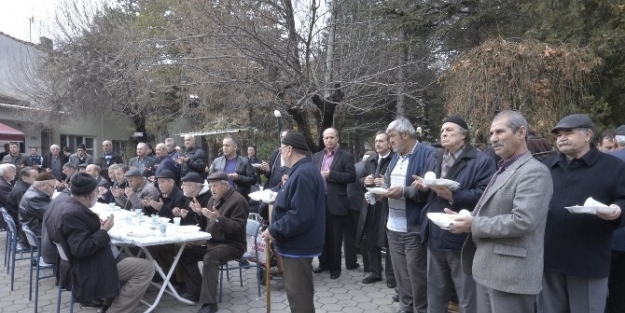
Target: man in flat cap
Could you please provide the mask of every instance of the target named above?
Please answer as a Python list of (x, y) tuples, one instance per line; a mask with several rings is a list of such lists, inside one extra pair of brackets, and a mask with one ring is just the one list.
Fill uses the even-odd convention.
[(62, 247), (71, 265), (72, 294), (76, 301), (83, 303), (99, 299), (105, 299), (114, 298), (109, 308), (102, 308), (104, 313), (108, 309), (112, 312), (133, 312), (140, 302), (151, 282), (154, 272), (154, 264), (149, 260), (123, 256), (112, 244), (108, 232), (114, 226), (114, 217), (101, 221), (98, 215), (89, 209), (97, 202), (97, 180), (86, 173), (77, 173), (70, 180), (71, 197), (65, 197), (63, 202), (59, 203), (63, 208), (58, 219), (53, 228), (47, 230), (55, 232), (54, 238)]
[(184, 207), (175, 207), (172, 214), (177, 217), (181, 217), (181, 224), (191, 224), (193, 225), (197, 223), (195, 211), (199, 210), (203, 207), (207, 207), (209, 199), (213, 196), (207, 183), (198, 173), (190, 172), (181, 178), (182, 184), (182, 190), (184, 195), (187, 199), (187, 205)]
[[(470, 134), (466, 122), (459, 116), (454, 115), (444, 119), (441, 128), (440, 141), (444, 150), (435, 153), (428, 158), (426, 170), (436, 173), (436, 178), (446, 178), (457, 182), (461, 185), (456, 189), (446, 186), (426, 186), (420, 177), (413, 183), (413, 187), (419, 188), (418, 197), (428, 199), (424, 209), (426, 213), (443, 213), (445, 208), (458, 212), (463, 209), (472, 211), (496, 170), (495, 162), (490, 156), (474, 148), (470, 143)], [(428, 300), (428, 313), (447, 313), (452, 290), (455, 286), (460, 310), (465, 313), (477, 313), (477, 303), (475, 282), (471, 276), (464, 273), (461, 268), (461, 257), (460, 253), (463, 242), (467, 239), (467, 234), (454, 234), (435, 225), (428, 219), (423, 219), (422, 235), (423, 240), (427, 242), (428, 252), (427, 286)]]
[(18, 211), (20, 224), (28, 226), (35, 234), (39, 239), (41, 236), (41, 232), (44, 213), (48, 209), (51, 199), (51, 197), (55, 190), (55, 186), (56, 178), (50, 172), (40, 172), (35, 179), (35, 180), (28, 190), (24, 194), (20, 202)]
[(176, 185), (176, 177), (174, 173), (168, 170), (165, 170), (155, 177), (158, 183), (159, 195), (157, 199), (146, 197), (141, 200), (144, 207), (144, 212), (148, 215), (156, 214), (161, 217), (172, 218), (174, 217), (173, 210), (177, 207), (184, 207), (187, 201), (182, 192)]
[[(592, 120), (584, 114), (572, 114), (559, 121), (552, 131), (556, 136), (559, 154), (544, 161), (549, 168), (553, 181), (553, 196), (550, 202), (545, 235), (544, 274), (542, 290), (538, 298), (538, 312), (604, 312), (605, 308), (610, 267), (610, 247), (613, 231), (624, 225), (621, 208), (625, 207), (625, 164), (614, 156), (600, 152), (592, 143), (594, 133)], [(575, 214), (564, 208), (583, 204), (590, 197), (608, 206), (595, 214)]]
[(112, 192), (116, 202), (124, 209), (129, 210), (139, 209), (144, 210), (144, 204), (142, 200), (150, 199), (155, 201), (158, 200), (160, 194), (156, 187), (145, 178), (139, 170), (135, 169), (129, 169), (124, 175), (127, 182), (127, 186), (125, 189), (117, 188), (113, 188)]
[[(183, 296), (193, 301), (203, 304), (198, 313), (213, 313), (218, 311), (217, 301), (219, 266), (227, 262), (241, 258), (247, 247), (246, 238), (246, 225), (249, 212), (248, 201), (229, 184), (227, 174), (223, 172), (213, 172), (207, 178), (212, 193), (212, 197), (206, 207), (199, 208), (195, 207), (201, 229), (211, 234), (212, 238), (203, 245), (192, 246), (185, 249), (181, 257), (180, 264), (183, 274), (187, 291)], [(198, 268), (198, 261), (203, 261), (203, 270), (201, 274)]]
[(291, 312), (315, 312), (313, 297), (314, 289), (312, 270), (312, 258), (320, 255), (323, 249), (325, 229), (325, 217), (326, 211), (318, 209), (326, 207), (325, 184), (317, 166), (312, 163), (308, 154), (309, 149), (302, 134), (293, 132), (287, 134), (282, 140), (280, 151), (287, 166), (291, 168), (289, 176), (279, 193), (274, 204), (273, 217), (273, 223), (263, 232), (262, 238), (271, 238), (283, 260), (285, 288)]

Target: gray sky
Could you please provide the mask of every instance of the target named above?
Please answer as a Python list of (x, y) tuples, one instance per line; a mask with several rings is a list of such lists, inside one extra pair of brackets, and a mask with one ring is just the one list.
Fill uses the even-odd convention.
[(16, 38), (26, 41), (30, 41), (30, 33), (29, 29), (30, 23), (29, 18), (34, 18), (32, 25), (32, 41), (38, 44), (40, 35), (51, 36), (47, 26), (51, 20), (54, 12), (55, 6), (62, 1), (54, 0), (0, 0), (0, 31)]

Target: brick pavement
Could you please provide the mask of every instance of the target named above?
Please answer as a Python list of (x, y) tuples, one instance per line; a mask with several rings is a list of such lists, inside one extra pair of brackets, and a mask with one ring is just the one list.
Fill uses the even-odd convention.
[[(322, 313), (328, 312), (355, 313), (394, 312), (398, 311), (398, 305), (392, 302), (393, 290), (386, 287), (384, 280), (368, 286), (360, 282), (366, 275), (361, 268), (354, 270), (347, 270), (343, 269), (341, 277), (337, 280), (330, 280), (328, 271), (321, 274), (315, 274), (315, 293), (316, 311)], [(261, 296), (258, 297), (255, 273), (256, 269), (248, 269), (243, 272), (243, 287), (240, 286), (238, 271), (231, 271), (231, 282), (224, 281), (224, 292), (223, 301), (219, 306), (219, 312), (228, 313), (250, 312), (255, 313), (265, 312), (265, 292), (263, 286)], [(34, 312), (34, 301), (28, 301), (28, 260), (16, 261), (16, 274), (15, 291), (10, 291), (10, 276), (6, 272), (6, 268), (0, 266), (0, 313), (29, 312)], [(38, 312), (51, 313), (56, 312), (56, 303), (57, 289), (54, 285), (54, 278), (41, 280), (40, 286), (39, 307)], [(197, 312), (200, 306), (191, 306), (180, 303), (169, 295), (165, 294), (155, 312), (160, 313), (178, 313)], [(272, 312), (289, 312), (282, 280), (272, 280), (271, 298), (272, 302)], [(62, 292), (62, 312), (68, 312), (69, 292)], [(146, 294), (146, 298), (151, 301), (156, 297), (157, 289), (151, 286)], [(6, 236), (6, 232), (0, 232), (0, 255), (4, 256), (4, 244)], [(82, 308), (77, 303), (74, 308), (74, 312), (96, 312), (95, 308)], [(142, 312), (146, 307), (141, 305), (137, 312)]]

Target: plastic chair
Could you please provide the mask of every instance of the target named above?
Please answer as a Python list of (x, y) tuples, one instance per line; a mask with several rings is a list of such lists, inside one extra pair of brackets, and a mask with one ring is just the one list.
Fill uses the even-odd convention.
[[(8, 214), (3, 216), (11, 234), (9, 250), (9, 267), (7, 270), (7, 274), (10, 270), (11, 278), (11, 290), (14, 290), (15, 262), (16, 260), (20, 260), (29, 259), (29, 257), (23, 254), (31, 251), (28, 249), (24, 249), (18, 244), (17, 240), (17, 236), (18, 232), (14, 221), (12, 217)], [(17, 253), (20, 253), (20, 257), (17, 259)]]
[[(258, 292), (259, 298), (261, 295), (260, 287), (261, 285), (261, 277), (262, 275), (260, 270), (261, 264), (257, 262), (258, 258), (258, 253), (259, 252), (255, 251), (255, 255), (251, 255), (247, 250), (239, 260), (238, 258), (239, 265), (235, 267), (229, 267), (227, 263), (222, 265), (220, 268), (219, 289), (219, 303), (223, 302), (222, 301), (223, 291), (223, 275), (225, 271), (228, 275), (229, 271), (234, 270), (239, 270), (240, 276), (240, 285), (243, 286), (242, 275), (242, 269), (246, 269), (254, 267), (256, 268), (256, 275), (258, 287)], [(258, 231), (260, 227), (260, 223), (254, 220), (248, 219), (246, 226), (246, 237), (252, 237), (254, 241), (255, 247), (257, 243)], [(253, 264), (249, 263), (250, 261), (255, 263)], [(248, 263), (243, 262), (248, 260)], [(226, 278), (229, 280), (229, 277)]]
[[(34, 312), (36, 313), (38, 308), (38, 299), (39, 283), (40, 279), (50, 278), (55, 276), (55, 265), (46, 263), (42, 260), (41, 255), (40, 241), (28, 226), (24, 225), (23, 224), (22, 228), (31, 247), (31, 254), (29, 288), (29, 301), (32, 300), (33, 278), (33, 272), (36, 272), (35, 297), (35, 307)], [(46, 269), (52, 269), (52, 274), (46, 275), (45, 272)], [(44, 276), (39, 275), (43, 271)], [(36, 257), (34, 256), (36, 248)], [(35, 262), (37, 264), (32, 264)]]
[[(61, 293), (63, 289), (63, 277), (62, 273), (61, 273), (59, 281), (59, 285), (57, 299), (57, 313), (60, 313), (61, 295)], [(69, 263), (68, 257), (67, 256), (61, 244), (57, 243), (53, 243), (56, 245), (59, 255), (60, 259), (64, 261)], [(74, 299), (73, 295), (69, 289), (71, 295), (70, 298), (70, 313), (73, 313)], [(59, 265), (59, 269), (60, 271), (60, 267)]]
[[(4, 262), (4, 266), (6, 267), (8, 263), (8, 259), (9, 253), (8, 254), (9, 249), (11, 234), (11, 233), (7, 225), (6, 230), (7, 234), (5, 240), (5, 247)], [(0, 211), (2, 215), (3, 219), (4, 224), (6, 225), (6, 222), (4, 222), (7, 219), (3, 216), (8, 216), (9, 214), (5, 207), (0, 207)], [(7, 274), (8, 272), (8, 267), (7, 269)]]

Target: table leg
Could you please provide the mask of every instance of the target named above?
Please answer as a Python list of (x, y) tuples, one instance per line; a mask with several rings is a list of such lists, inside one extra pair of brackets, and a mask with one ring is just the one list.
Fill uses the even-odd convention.
[(177, 292), (173, 286), (170, 282), (171, 277), (175, 270), (177, 264), (186, 245), (186, 242), (183, 242), (180, 247), (169, 271), (166, 276), (162, 269), (154, 259), (150, 253), (147, 247), (141, 247), (141, 250), (145, 253), (147, 258), (154, 263), (156, 270), (163, 279), (163, 284), (151, 283), (159, 288), (160, 288), (159, 292), (154, 302), (145, 312), (151, 312), (157, 307), (164, 292), (166, 292), (175, 297), (179, 301), (187, 304), (194, 305), (195, 303), (187, 299), (180, 297)]

